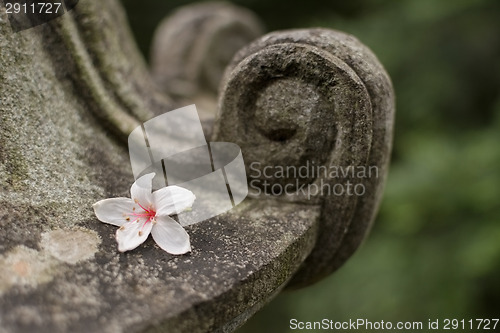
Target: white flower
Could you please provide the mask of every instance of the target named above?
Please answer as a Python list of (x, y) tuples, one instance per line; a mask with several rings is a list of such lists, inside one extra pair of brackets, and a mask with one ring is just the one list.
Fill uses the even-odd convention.
[(100, 221), (121, 227), (116, 231), (116, 239), (118, 243), (118, 250), (122, 252), (134, 249), (145, 241), (150, 233), (157, 244), (165, 251), (172, 254), (183, 254), (191, 251), (189, 236), (182, 226), (168, 215), (178, 214), (191, 207), (195, 199), (195, 195), (189, 190), (176, 186), (168, 186), (152, 193), (152, 180), (155, 174), (151, 173), (138, 178), (133, 184), (130, 191), (132, 199), (126, 198), (112, 198), (99, 201), (93, 205), (96, 216)]

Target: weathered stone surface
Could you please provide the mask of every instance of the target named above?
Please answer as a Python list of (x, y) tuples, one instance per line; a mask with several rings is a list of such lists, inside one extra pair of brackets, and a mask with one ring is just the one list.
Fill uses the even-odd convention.
[(155, 113), (166, 111), (170, 101), (156, 93), (134, 48), (127, 30), (120, 20), (123, 15), (116, 1), (84, 1), (68, 14), (48, 24), (18, 33), (12, 33), (4, 11), (0, 15), (0, 187), (0, 327), (2, 332), (115, 332), (160, 331), (179, 332), (231, 331), (278, 292), (285, 284), (312, 248), (316, 230), (314, 210), (267, 201), (263, 203), (249, 200), (230, 214), (189, 227), (193, 249), (190, 255), (176, 257), (159, 250), (151, 240), (129, 254), (117, 253), (114, 237), (115, 228), (101, 223), (94, 217), (91, 205), (102, 198), (126, 195), (133, 180), (126, 151), (118, 139), (126, 137), (127, 130), (139, 123), (145, 109)]
[[(220, 98), (219, 112), (214, 134), (215, 140), (235, 142), (241, 146), (248, 174), (260, 175), (260, 181), (291, 188), (309, 185), (327, 189), (342, 183), (362, 184), (365, 190), (364, 195), (332, 195), (333, 191), (309, 195), (300, 190), (277, 196), (280, 200), (321, 204), (320, 230), (316, 247), (290, 285), (301, 286), (314, 282), (335, 270), (358, 248), (374, 219), (381, 196), (390, 157), (394, 111), (394, 100), (392, 86), (388, 75), (371, 51), (352, 36), (328, 29), (305, 29), (270, 33), (238, 52), (227, 70)], [(327, 173), (317, 173), (318, 166), (351, 167), (357, 170), (375, 167), (376, 175), (361, 180), (357, 174), (336, 178)], [(296, 171), (304, 167), (309, 171), (305, 177), (269, 177), (263, 173), (268, 166), (294, 167)]]
[[(175, 256), (162, 252), (151, 239), (135, 250), (124, 254), (117, 252), (113, 227), (99, 222), (93, 214), (92, 203), (107, 197), (126, 196), (133, 179), (124, 142), (129, 132), (147, 118), (173, 109), (182, 103), (171, 94), (158, 91), (131, 39), (120, 4), (116, 0), (80, 1), (71, 12), (44, 25), (17, 33), (10, 29), (5, 12), (0, 12), (0, 329), (4, 332), (182, 332), (232, 331), (281, 290), (309, 256), (297, 280), (302, 284), (327, 273), (356, 247), (369, 222), (365, 217), (373, 213), (381, 186), (375, 182), (364, 210), (348, 199), (331, 202), (319, 196), (309, 201), (271, 197), (248, 199), (227, 214), (187, 227), (193, 249), (189, 255)], [(341, 37), (338, 43), (323, 39), (315, 40), (316, 32), (290, 33), (299, 40), (281, 48), (269, 36), (245, 50), (254, 50), (236, 57), (232, 69), (239, 76), (236, 64), (259, 60), (262, 55), (271, 61), (279, 60), (285, 50), (289, 60), (274, 68), (240, 67), (263, 82), (262, 73), (273, 73), (287, 67), (289, 73), (300, 73), (305, 80), (287, 80), (263, 87), (256, 85), (240, 90), (226, 83), (217, 135), (238, 143), (253, 156), (278, 163), (289, 155), (280, 155), (275, 142), (290, 143), (297, 154), (324, 163), (330, 159), (355, 163), (374, 161), (383, 168), (387, 161), (387, 151), (377, 146), (390, 147), (391, 101), (381, 67), (373, 67), (371, 53)], [(238, 98), (226, 95), (232, 89), (255, 98), (258, 133), (268, 140), (261, 139), (261, 151), (254, 148), (243, 130), (240, 134), (247, 141), (238, 139), (229, 127), (240, 126), (231, 103), (238, 107)], [(367, 66), (364, 75), (329, 48), (332, 44), (344, 49), (359, 67)], [(317, 259), (318, 249), (323, 244), (340, 247), (336, 255)], [(305, 66), (302, 61), (310, 61), (339, 81), (338, 89), (328, 77), (324, 81), (315, 66)], [(302, 111), (305, 104), (314, 111), (313, 121), (295, 119), (309, 116)], [(290, 102), (283, 117), (275, 116), (288, 98)], [(358, 112), (349, 120), (349, 103), (354, 103)], [(289, 162), (300, 166), (303, 160), (291, 154)], [(362, 218), (344, 219), (347, 213), (362, 214)], [(339, 125), (328, 135), (328, 121)], [(338, 149), (340, 132), (348, 141)], [(253, 123), (252, 116), (240, 115), (248, 125)], [(333, 116), (327, 112), (333, 102), (336, 112)], [(297, 70), (282, 64), (301, 64)], [(253, 106), (240, 104), (250, 113)], [(307, 45), (311, 38), (315, 47)]]

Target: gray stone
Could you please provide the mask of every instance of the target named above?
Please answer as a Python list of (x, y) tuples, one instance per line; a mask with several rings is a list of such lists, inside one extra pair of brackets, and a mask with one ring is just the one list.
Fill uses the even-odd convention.
[(210, 137), (217, 106), (217, 95), (220, 82), (226, 66), (238, 50), (264, 33), (263, 23), (250, 11), (226, 2), (204, 2), (186, 5), (177, 9), (160, 23), (154, 34), (151, 50), (151, 72), (154, 79), (161, 89), (179, 100), (183, 100), (190, 104), (195, 102), (205, 133)]
[[(188, 255), (174, 256), (160, 250), (151, 239), (135, 250), (124, 254), (118, 252), (114, 236), (116, 228), (99, 222), (93, 214), (92, 203), (105, 198), (126, 196), (133, 180), (125, 144), (128, 133), (146, 119), (181, 106), (183, 102), (154, 84), (130, 34), (122, 8), (116, 0), (82, 1), (70, 12), (46, 24), (16, 34), (10, 29), (5, 11), (0, 12), (0, 328), (3, 332), (231, 332), (284, 288), (305, 261), (305, 270), (316, 277), (312, 260), (325, 232), (348, 225), (347, 236), (330, 243), (343, 249), (345, 240), (364, 234), (366, 221), (357, 223), (340, 219), (331, 222), (325, 221), (325, 216), (339, 213), (333, 208), (351, 210), (350, 202), (329, 202), (321, 196), (306, 202), (276, 197), (249, 198), (230, 212), (188, 227), (193, 251)], [(338, 153), (344, 159), (358, 161), (374, 156), (374, 143), (390, 135), (376, 136), (382, 129), (390, 132), (390, 127), (373, 120), (384, 115), (390, 124), (391, 110), (382, 107), (379, 114), (375, 110), (376, 103), (391, 103), (382, 85), (379, 93), (363, 81), (368, 77), (376, 83), (382, 72), (377, 70), (365, 77), (337, 61), (325, 61), (330, 51), (313, 50), (296, 56), (299, 61), (315, 54), (319, 66), (339, 74), (339, 81), (347, 86), (338, 88), (340, 94), (316, 93), (316, 100), (300, 102), (328, 107), (332, 103), (352, 103), (372, 112), (356, 115), (360, 124), (319, 113), (331, 121), (354, 125), (354, 136), (346, 136), (356, 154)], [(295, 115), (301, 116), (301, 110), (290, 106), (284, 118), (273, 117), (283, 101), (271, 98), (275, 93), (292, 94), (303, 91), (303, 99), (318, 88), (314, 84), (292, 80), (272, 87), (259, 100), (263, 120), (257, 124), (269, 141), (262, 141), (262, 150), (271, 150), (274, 138), (287, 138), (294, 129), (306, 148), (316, 150), (305, 154), (320, 161), (330, 158), (335, 132), (325, 138), (328, 144), (317, 149), (314, 137), (321, 135), (325, 125), (319, 120), (294, 122)], [(227, 120), (229, 104), (223, 104), (217, 135), (222, 137), (222, 129), (238, 124), (238, 119)], [(241, 145), (257, 157), (273, 158), (266, 153)], [(303, 67), (301, 73), (314, 77), (316, 69)], [(291, 54), (307, 47), (292, 44), (288, 49)], [(227, 91), (232, 88), (226, 82), (222, 99), (227, 99)], [(319, 260), (320, 272), (325, 275), (325, 264)], [(271, 44), (278, 58), (283, 51)], [(363, 62), (363, 55), (356, 53), (353, 58)], [(230, 141), (242, 141), (229, 132)], [(369, 203), (380, 195), (372, 191)], [(300, 153), (300, 144), (296, 141), (292, 146)], [(377, 151), (383, 155), (386, 164), (388, 151)], [(328, 267), (338, 261), (328, 257)], [(285, 131), (275, 134), (274, 126)], [(264, 51), (265, 56), (272, 57), (272, 51)], [(233, 68), (244, 59), (235, 59)], [(302, 163), (292, 157), (289, 163)]]
[(199, 95), (208, 93), (216, 96), (219, 84), (225, 68), (237, 51), (250, 42), (263, 34), (264, 30), (261, 22), (253, 13), (243, 8), (224, 2), (206, 2), (181, 7), (163, 20), (156, 30), (152, 44), (151, 55), (151, 64), (153, 77), (163, 89), (171, 94), (192, 99)]

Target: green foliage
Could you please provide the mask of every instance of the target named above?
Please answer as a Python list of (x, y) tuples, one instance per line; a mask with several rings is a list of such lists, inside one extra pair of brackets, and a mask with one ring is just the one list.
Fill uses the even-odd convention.
[(238, 332), (286, 332), (291, 318), (306, 321), (312, 321), (327, 318), (339, 321), (360, 318), (376, 321), (423, 321), (448, 318), (463, 319), (497, 317), (500, 312), (500, 173), (500, 1), (483, 0), (438, 1), (432, 0), (378, 1), (291, 1), (241, 0), (237, 2), (258, 12), (270, 29), (315, 26), (328, 27), (352, 33), (373, 50), (390, 73), (396, 91), (397, 115), (393, 160), (383, 203), (372, 233), (364, 245), (345, 266), (324, 281), (303, 290), (282, 294), (242, 328)]

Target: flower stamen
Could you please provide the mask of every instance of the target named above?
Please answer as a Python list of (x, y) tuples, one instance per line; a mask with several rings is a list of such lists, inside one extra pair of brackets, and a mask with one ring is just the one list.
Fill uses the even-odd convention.
[(149, 213), (150, 213), (150, 210), (143, 207), (137, 199), (134, 200), (136, 204), (140, 206), (143, 210)]

